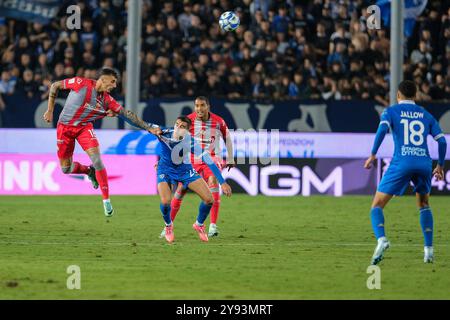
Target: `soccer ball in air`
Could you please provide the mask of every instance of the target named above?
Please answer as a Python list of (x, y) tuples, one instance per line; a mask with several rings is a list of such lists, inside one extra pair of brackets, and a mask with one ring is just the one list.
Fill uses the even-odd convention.
[(234, 12), (230, 11), (226, 11), (221, 15), (219, 20), (219, 24), (222, 30), (227, 31), (234, 31), (238, 28), (240, 24), (240, 20), (239, 18)]

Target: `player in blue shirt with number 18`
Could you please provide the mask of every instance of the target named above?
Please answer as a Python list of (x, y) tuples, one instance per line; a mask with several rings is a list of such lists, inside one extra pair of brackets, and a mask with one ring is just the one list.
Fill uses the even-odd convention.
[[(377, 152), (386, 134), (390, 130), (393, 136), (395, 148), (393, 158), (379, 185), (372, 204), (371, 215), (372, 226), (378, 242), (372, 258), (371, 264), (376, 265), (383, 259), (384, 253), (390, 244), (385, 235), (383, 209), (394, 195), (402, 195), (411, 181), (414, 185), (414, 190), (420, 210), (420, 222), (424, 237), (424, 263), (432, 263), (434, 258), (433, 251), (433, 218), (429, 202), (429, 198), (431, 187), (431, 181), (433, 174), (438, 181), (443, 179), (444, 173), (443, 169), (447, 145), (444, 135), (435, 118), (422, 107), (415, 104), (416, 86), (412, 81), (407, 80), (400, 83), (397, 94), (398, 104), (390, 106), (382, 113), (380, 123), (376, 135), (371, 155), (365, 162), (365, 168), (370, 169), (376, 157)], [(430, 134), (439, 144), (438, 149), (439, 157), (437, 166), (432, 172), (432, 160), (429, 154), (426, 138)]]

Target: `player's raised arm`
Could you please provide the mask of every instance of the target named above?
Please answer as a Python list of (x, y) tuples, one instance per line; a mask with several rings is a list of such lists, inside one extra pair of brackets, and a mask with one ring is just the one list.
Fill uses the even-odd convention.
[(54, 110), (55, 102), (58, 92), (62, 87), (63, 89), (63, 82), (61, 81), (57, 81), (53, 83), (52, 82), (50, 89), (47, 109), (43, 116), (44, 120), (49, 123), (53, 121), (53, 114)]
[(372, 149), (371, 154), (366, 161), (364, 165), (364, 168), (369, 169), (372, 167), (372, 163), (374, 162), (376, 158), (376, 154), (383, 141), (386, 134), (389, 130), (391, 126), (391, 123), (390, 116), (387, 109), (382, 113), (380, 122), (376, 135)]
[[(230, 197), (232, 192), (231, 188), (227, 182), (226, 182), (221, 173), (220, 170), (214, 162), (209, 153), (205, 151), (206, 152), (202, 152), (202, 150), (200, 146), (192, 139), (193, 143), (193, 149), (195, 156), (200, 157), (201, 157), (203, 162), (206, 163), (217, 179), (222, 188), (223, 193), (227, 196)], [(191, 139), (190, 136), (189, 139)]]
[(126, 110), (128, 109), (121, 108), (118, 113), (120, 118), (121, 118), (128, 123), (138, 128), (140, 128), (158, 136), (162, 133), (162, 131), (160, 127), (154, 124), (146, 122), (139, 117), (133, 112), (130, 110)]

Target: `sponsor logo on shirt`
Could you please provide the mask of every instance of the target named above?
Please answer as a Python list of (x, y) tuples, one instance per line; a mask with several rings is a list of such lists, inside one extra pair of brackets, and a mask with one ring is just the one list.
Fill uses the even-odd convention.
[(401, 155), (404, 156), (412, 156), (425, 157), (427, 156), (426, 149), (417, 147), (413, 147), (403, 146), (401, 148)]

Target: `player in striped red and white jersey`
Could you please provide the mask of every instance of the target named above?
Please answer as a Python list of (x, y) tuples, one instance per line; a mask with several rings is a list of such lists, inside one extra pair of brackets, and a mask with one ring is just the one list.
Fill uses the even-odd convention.
[[(114, 213), (109, 197), (109, 189), (106, 169), (101, 159), (98, 141), (93, 130), (93, 121), (109, 116), (121, 115), (141, 128), (155, 134), (160, 133), (160, 129), (151, 127), (131, 111), (125, 109), (108, 94), (117, 86), (118, 74), (113, 68), (103, 68), (97, 80), (75, 77), (56, 82), (51, 85), (47, 111), (43, 117), (48, 122), (53, 122), (53, 112), (58, 90), (70, 90), (57, 124), (57, 146), (61, 169), (64, 174), (87, 174), (96, 190), (100, 184), (105, 215), (109, 218)], [(91, 159), (92, 165), (86, 166), (72, 160), (76, 140)]]
[[(208, 152), (219, 169), (227, 167), (229, 171), (235, 165), (233, 155), (233, 150), (232, 143), (228, 128), (224, 120), (219, 116), (210, 111), (210, 106), (209, 101), (205, 96), (200, 96), (195, 99), (194, 105), (195, 111), (187, 116), (192, 122), (190, 129), (190, 133), (201, 147), (203, 152)], [(207, 183), (214, 197), (214, 203), (211, 210), (209, 231), (208, 234), (210, 237), (218, 235), (217, 223), (220, 205), (220, 190), (219, 184), (215, 176), (206, 163), (202, 162), (201, 159), (197, 158), (191, 152), (191, 162), (194, 168), (203, 178)], [(171, 214), (172, 222), (175, 218), (180, 208), (186, 190), (178, 186), (171, 203)], [(225, 161), (221, 158), (219, 146), (220, 137), (224, 140), (227, 151), (227, 160)]]

